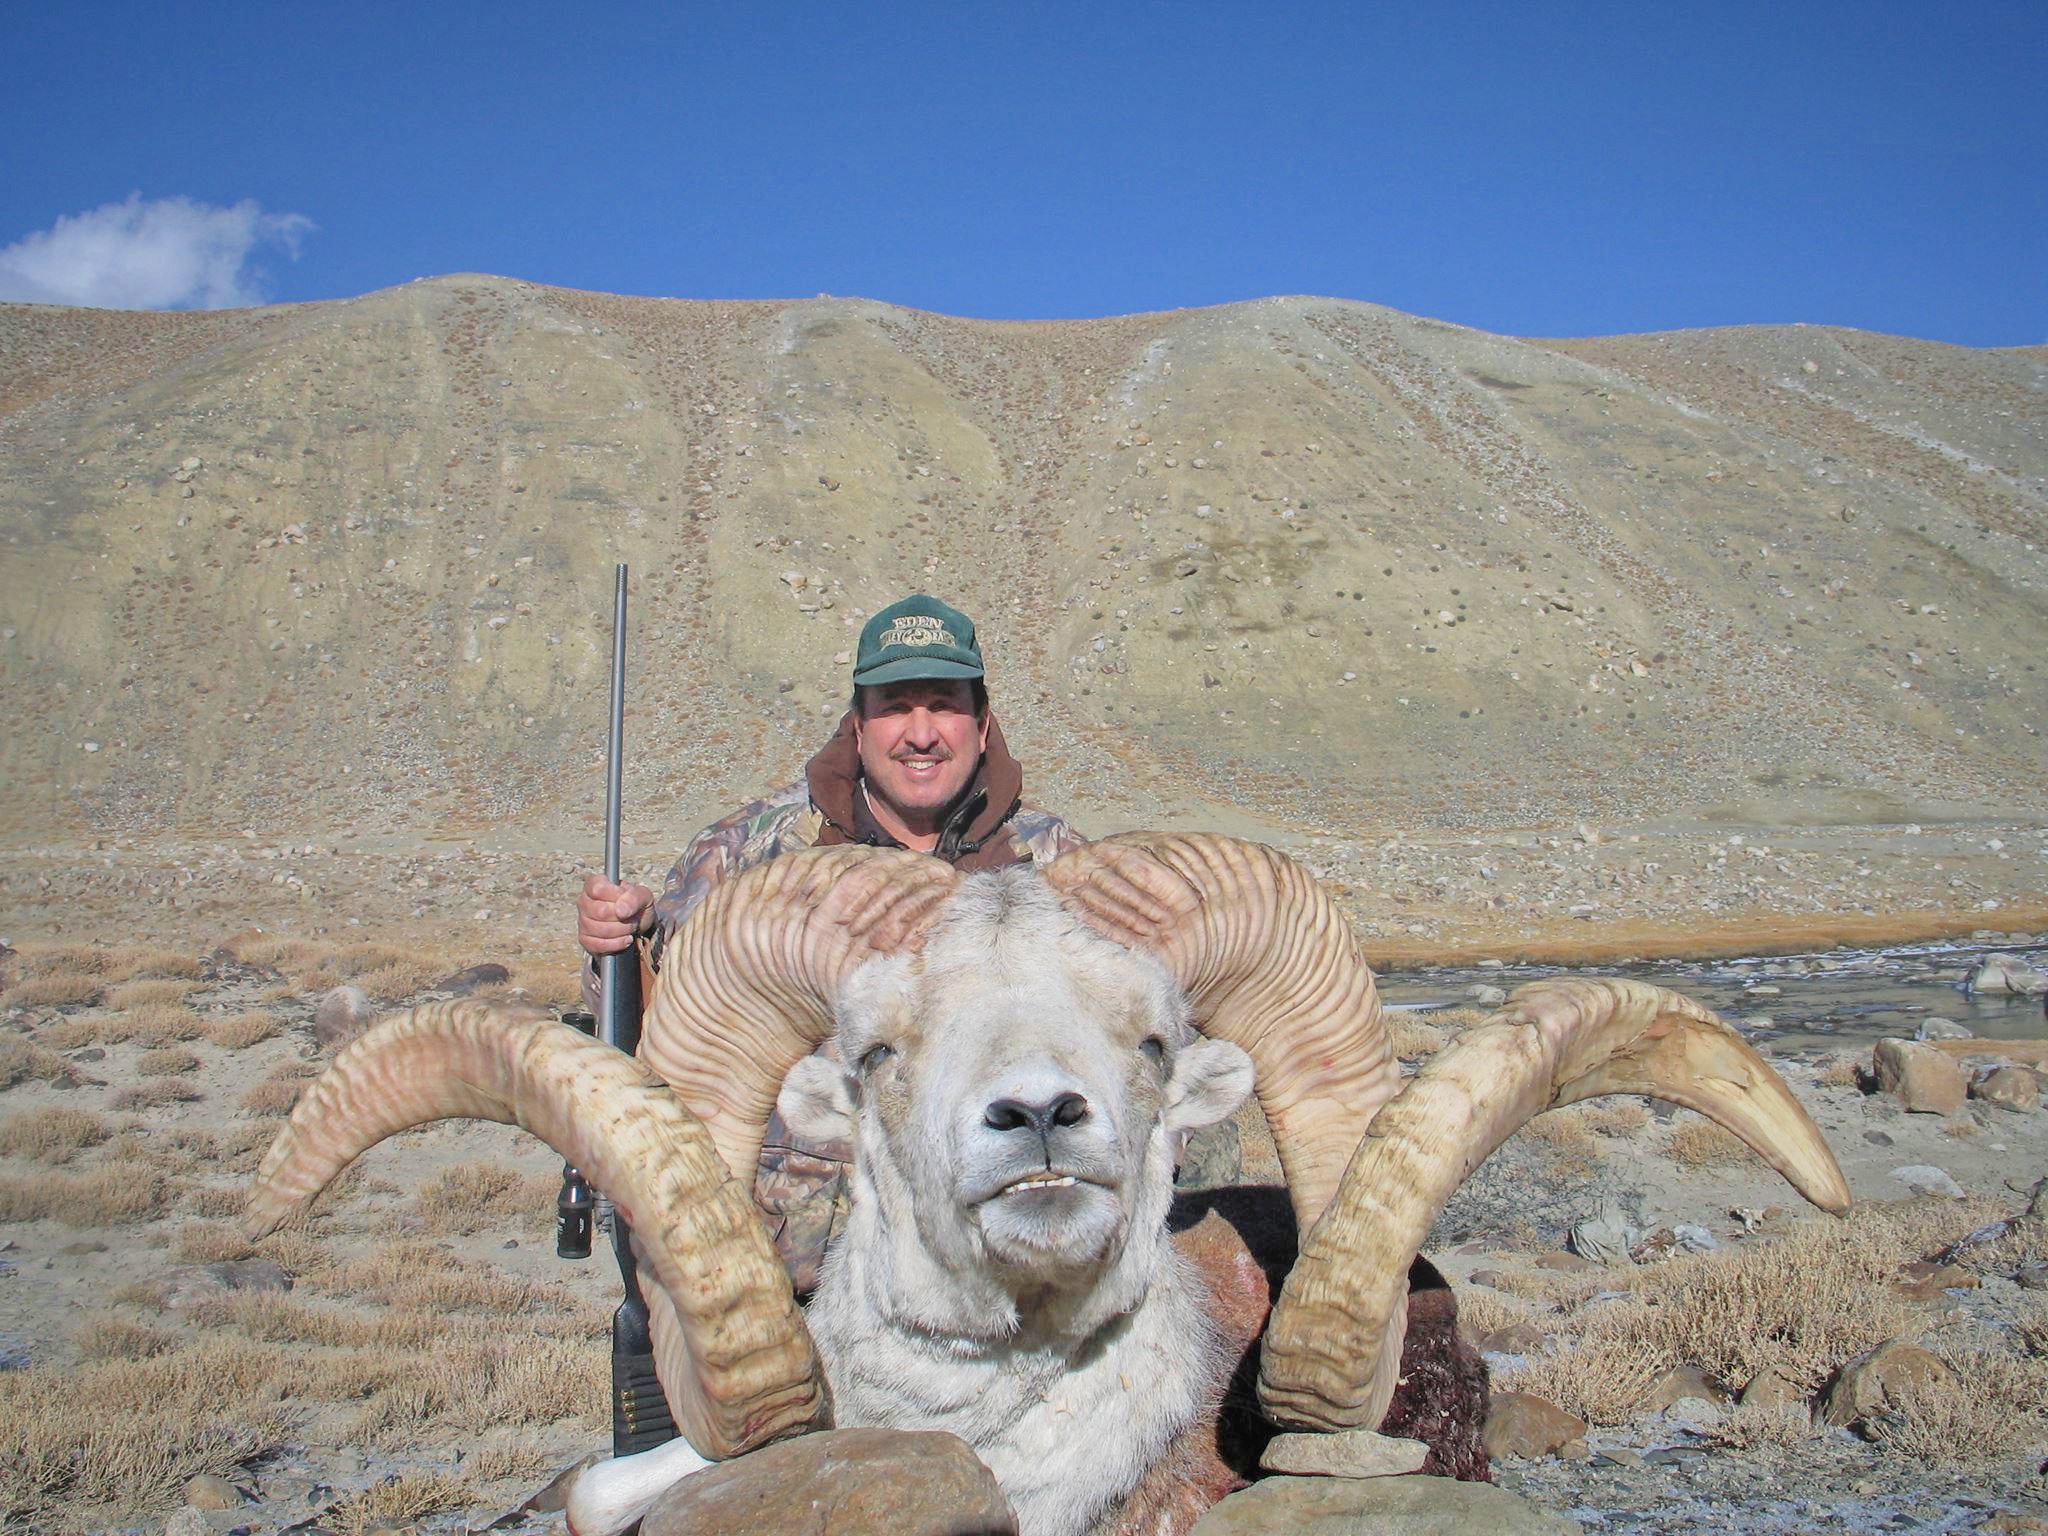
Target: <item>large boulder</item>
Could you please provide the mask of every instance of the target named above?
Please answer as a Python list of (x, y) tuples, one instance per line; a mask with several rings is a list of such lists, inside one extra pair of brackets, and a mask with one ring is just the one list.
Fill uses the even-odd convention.
[(964, 1441), (948, 1433), (861, 1428), (820, 1432), (782, 1441), (694, 1474), (663, 1495), (641, 1524), (643, 1536), (842, 1536), (1016, 1536), (1016, 1520), (994, 1478)]
[(1966, 1096), (1966, 1083), (1961, 1068), (1950, 1057), (1928, 1045), (1899, 1038), (1880, 1039), (1873, 1052), (1873, 1070), (1880, 1090), (1895, 1095), (1909, 1112), (1955, 1114), (1963, 1108)]
[(1971, 970), (1966, 980), (1966, 989), (1972, 993), (2012, 993), (2032, 995), (2048, 994), (2048, 970), (2037, 967), (2014, 955), (1995, 953), (1984, 957)]
[(2022, 1067), (2002, 1065), (1985, 1069), (1970, 1081), (1969, 1089), (1970, 1097), (2016, 1111), (2028, 1111), (2037, 1107), (2039, 1100), (2039, 1078), (2031, 1071)]
[(1494, 1485), (1426, 1476), (1407, 1476), (1361, 1479), (1269, 1477), (1217, 1503), (1196, 1522), (1188, 1536), (1272, 1536), (1283, 1531), (1291, 1536), (1574, 1536), (1584, 1530), (1577, 1521), (1544, 1510)]
[(1497, 1460), (1512, 1457), (1532, 1458), (1551, 1455), (1586, 1433), (1587, 1422), (1535, 1394), (1516, 1392), (1494, 1394), (1481, 1440), (1489, 1458)]
[(1875, 1347), (1844, 1364), (1822, 1397), (1821, 1418), (1831, 1426), (1852, 1428), (1867, 1435), (1872, 1421), (1898, 1411), (1902, 1404), (1953, 1384), (1956, 1374), (1946, 1362), (1921, 1346), (1894, 1339)]

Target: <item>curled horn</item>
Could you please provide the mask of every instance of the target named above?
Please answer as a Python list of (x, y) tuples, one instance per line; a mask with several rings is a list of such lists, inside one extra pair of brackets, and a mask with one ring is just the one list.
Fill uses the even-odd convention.
[(1308, 1233), (1272, 1313), (1264, 1340), (1259, 1395), (1268, 1416), (1284, 1424), (1326, 1429), (1377, 1427), (1391, 1398), (1408, 1267), (1450, 1194), (1499, 1144), (1539, 1112), (1604, 1094), (1645, 1094), (1692, 1108), (1730, 1129), (1813, 1203), (1832, 1212), (1846, 1210), (1850, 1197), (1839, 1168), (1810, 1118), (1766, 1062), (1708, 1009), (1648, 984), (1615, 980), (1555, 980), (1519, 987), (1501, 1008), (1434, 1058), (1374, 1119), (1322, 1220)]
[(717, 887), (670, 941), (643, 1022), (640, 1054), (707, 1129), (726, 1167), (750, 1184), (767, 1122), (788, 1070), (831, 1035), (832, 1001), (846, 975), (869, 958), (916, 946), (958, 883), (958, 872), (942, 860), (909, 851), (840, 846), (785, 854)]
[(1166, 965), (1188, 997), (1198, 1029), (1246, 1049), (1255, 1067), (1255, 1091), (1272, 1131), (1300, 1231), (1307, 1232), (1324, 1210), (1372, 1116), (1399, 1090), (1399, 1071), (1383, 1026), (1375, 983), (1349, 926), (1311, 872), (1272, 848), (1220, 836), (1133, 833), (1081, 846), (1047, 865), (1047, 880), (1086, 921), (1118, 941), (1150, 952)]
[(431, 1004), (385, 1020), (348, 1046), (303, 1095), (260, 1167), (243, 1223), (251, 1240), (275, 1230), (366, 1149), (400, 1130), (453, 1116), (518, 1124), (546, 1141), (604, 1190), (633, 1229), (656, 1318), (657, 1370), (678, 1426), (700, 1454), (719, 1459), (830, 1421), (825, 1381), (786, 1277), (752, 1205), (749, 1188), (730, 1177), (703, 1125), (640, 1063), (571, 1029), (540, 1010), (461, 1001)]

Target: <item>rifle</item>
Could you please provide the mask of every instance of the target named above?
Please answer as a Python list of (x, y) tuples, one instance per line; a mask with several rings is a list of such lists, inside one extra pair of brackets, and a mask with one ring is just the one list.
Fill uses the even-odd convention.
[[(610, 1215), (611, 1236), (625, 1295), (612, 1320), (613, 1455), (624, 1457), (666, 1443), (678, 1434), (656, 1375), (646, 1305), (638, 1280), (629, 1227), (616, 1210), (603, 1202)], [(620, 879), (624, 685), (626, 650), (627, 565), (616, 566), (607, 776), (605, 874), (615, 886)], [(564, 1015), (565, 1022), (587, 1031), (594, 1021), (600, 1039), (631, 1056), (638, 1052), (642, 1005), (638, 948), (629, 945), (626, 950), (600, 958), (600, 1017), (592, 1022), (587, 1014)], [(581, 1258), (590, 1254), (593, 1200), (580, 1172), (565, 1164), (562, 1191), (558, 1200), (557, 1251), (562, 1257)]]

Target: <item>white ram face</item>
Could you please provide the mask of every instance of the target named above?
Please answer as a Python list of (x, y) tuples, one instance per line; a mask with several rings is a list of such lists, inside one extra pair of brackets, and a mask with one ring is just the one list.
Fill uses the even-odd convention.
[(1160, 1228), (1170, 1199), (1174, 1152), (1186, 1132), (1229, 1116), (1251, 1088), (1251, 1062), (1237, 1047), (1197, 1036), (1186, 1024), (1186, 1003), (1159, 964), (1100, 937), (1066, 912), (1035, 871), (1016, 869), (967, 879), (918, 954), (870, 963), (853, 977), (840, 1001), (837, 1043), (844, 1069), (814, 1057), (793, 1073), (783, 1101), (785, 1117), (814, 1131), (854, 1125), (861, 1170), (894, 1227), (913, 1222), (926, 1252), (949, 1271), (1022, 1271), (1041, 1281), (1098, 1270), (1120, 1253), (1130, 1232)]

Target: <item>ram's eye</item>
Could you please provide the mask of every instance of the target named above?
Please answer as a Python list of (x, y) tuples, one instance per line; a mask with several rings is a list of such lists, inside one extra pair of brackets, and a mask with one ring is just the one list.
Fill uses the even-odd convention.
[(1155, 1064), (1162, 1062), (1165, 1054), (1165, 1042), (1159, 1036), (1151, 1036), (1142, 1041), (1139, 1048), (1146, 1057)]
[(885, 1044), (876, 1044), (864, 1053), (859, 1060), (859, 1069), (864, 1076), (870, 1074), (875, 1070), (894, 1053), (891, 1047)]

